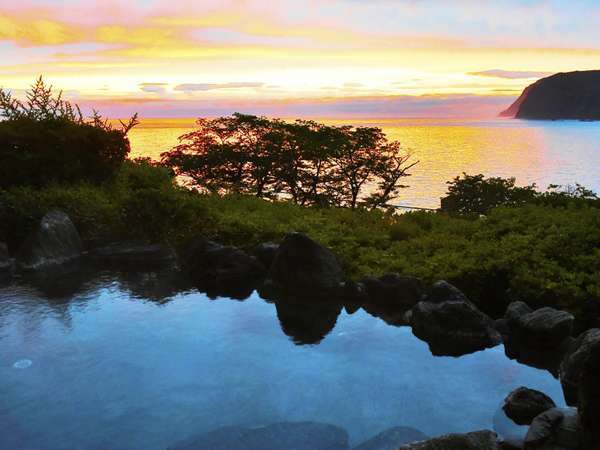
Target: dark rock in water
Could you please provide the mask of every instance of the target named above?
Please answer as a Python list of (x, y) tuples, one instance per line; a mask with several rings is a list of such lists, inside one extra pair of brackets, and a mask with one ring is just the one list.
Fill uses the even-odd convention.
[(366, 286), (361, 282), (354, 282), (350, 280), (343, 283), (340, 287), (338, 291), (337, 296), (344, 304), (357, 305), (362, 305), (368, 301), (368, 295), (366, 290)]
[(513, 420), (517, 425), (529, 425), (535, 417), (544, 412), (557, 406), (553, 400), (542, 392), (524, 387), (520, 387), (510, 393), (506, 398), (503, 408), (507, 416)]
[[(524, 304), (511, 304), (507, 312), (507, 316), (509, 321), (510, 331), (518, 341), (532, 347), (543, 349), (553, 349), (559, 346), (563, 341), (571, 336), (573, 328), (574, 316), (567, 312), (554, 309), (555, 308), (545, 307), (534, 311), (528, 312)], [(517, 311), (526, 313), (519, 316)]]
[(147, 244), (139, 242), (117, 242), (95, 249), (91, 252), (91, 256), (94, 260), (107, 263), (122, 264), (130, 264), (146, 266), (153, 265), (160, 265), (173, 263), (176, 259), (176, 255), (174, 251), (170, 246), (162, 244)]
[(569, 406), (577, 406), (578, 402), (578, 393), (583, 367), (592, 350), (595, 345), (600, 343), (600, 329), (591, 329), (581, 334), (575, 341), (572, 347), (572, 351), (567, 354), (562, 361), (559, 374), (565, 400)]
[(192, 241), (182, 256), (182, 261), (183, 268), (193, 282), (200, 288), (215, 296), (228, 296), (241, 299), (248, 297), (256, 288), (265, 274), (265, 268), (258, 260), (235, 247), (229, 246), (224, 246), (209, 240), (201, 235)]
[(448, 301), (467, 302), (469, 301), (463, 292), (451, 284), (443, 280), (440, 280), (433, 284), (429, 290), (426, 297), (425, 301), (432, 303), (440, 303)]
[(583, 436), (583, 449), (600, 449), (600, 347), (600, 343), (595, 343), (590, 350), (583, 367), (579, 389), (579, 402), (580, 424)]
[(353, 450), (397, 450), (399, 446), (428, 439), (429, 437), (417, 429), (409, 427), (398, 426), (384, 431), (363, 443), (353, 448)]
[(525, 303), (520, 301), (516, 301), (509, 304), (505, 313), (505, 317), (508, 322), (509, 326), (513, 327), (518, 325), (521, 318), (522, 317), (534, 311)]
[(526, 88), (524, 92), (512, 106), (500, 115), (511, 116), (522, 119), (563, 119), (600, 120), (600, 70), (590, 70), (556, 74), (539, 80)]
[(397, 450), (500, 450), (501, 448), (496, 433), (490, 431), (484, 430), (463, 434), (450, 434), (424, 441), (412, 443), (407, 445), (402, 446)]
[(39, 225), (29, 236), (18, 251), (17, 258), (17, 264), (21, 269), (28, 270), (42, 269), (46, 267), (65, 263), (81, 256), (83, 248), (81, 239), (73, 223), (67, 214), (58, 210), (51, 210), (42, 219)]
[(531, 346), (528, 342), (519, 340), (514, 336), (510, 335), (504, 339), (505, 354), (508, 358), (516, 360), (520, 363), (540, 369), (546, 370), (552, 374), (555, 378), (558, 378), (560, 365), (565, 355), (569, 352), (574, 340), (573, 338), (565, 339), (558, 347), (551, 349), (542, 349), (536, 346)]
[(171, 450), (348, 450), (348, 433), (343, 429), (332, 425), (309, 422), (300, 422), (296, 423), (279, 423), (262, 427), (226, 427), (196, 436), (169, 448)]
[(278, 318), (283, 332), (293, 340), (297, 345), (317, 344), (335, 327), (338, 317), (342, 310), (342, 306), (327, 302), (320, 302), (308, 301), (302, 302), (295, 299), (285, 300), (279, 299), (275, 303)]
[(574, 408), (553, 408), (537, 416), (533, 421), (525, 438), (524, 447), (527, 450), (575, 450), (579, 449), (579, 440), (580, 432), (578, 421), (577, 410)]
[(12, 268), (12, 262), (10, 258), (6, 244), (0, 241), (0, 276), (5, 275), (11, 272)]
[(486, 315), (480, 311), (470, 301), (458, 300), (435, 303), (424, 301), (418, 303), (412, 310), (410, 321), (414, 335), (428, 343), (431, 351), (435, 355), (459, 356), (498, 345), (502, 340), (500, 335), (494, 328), (494, 322)]
[(277, 252), (268, 273), (268, 277), (275, 287), (291, 294), (311, 293), (322, 296), (330, 295), (339, 288), (344, 279), (344, 274), (335, 256), (328, 250), (304, 234), (294, 232), (286, 235)]
[(424, 293), (423, 285), (421, 281), (413, 277), (402, 276), (393, 272), (392, 274), (387, 274), (379, 278), (369, 277), (363, 279), (362, 283), (368, 296), (369, 302), (377, 304), (383, 304), (406, 310), (412, 307), (421, 300)]
[(262, 263), (264, 267), (268, 269), (271, 265), (275, 257), (277, 251), (280, 245), (272, 242), (266, 242), (260, 244), (255, 247), (254, 252), (258, 260)]

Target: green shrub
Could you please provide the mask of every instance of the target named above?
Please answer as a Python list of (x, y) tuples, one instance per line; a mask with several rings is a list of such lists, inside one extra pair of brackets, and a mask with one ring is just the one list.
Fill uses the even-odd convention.
[(45, 186), (56, 183), (75, 183), (79, 182), (98, 183), (110, 178), (125, 160), (130, 150), (130, 145), (126, 135), (129, 130), (137, 124), (137, 116), (132, 117), (128, 123), (123, 123), (121, 129), (115, 129), (104, 119), (96, 113), (87, 121), (83, 118), (77, 105), (73, 106), (62, 99), (61, 93), (54, 95), (51, 87), (46, 86), (40, 77), (27, 94), (27, 102), (22, 102), (15, 99), (7, 92), (0, 89), (0, 117), (4, 118), (0, 124), (0, 189), (7, 189), (14, 186)]

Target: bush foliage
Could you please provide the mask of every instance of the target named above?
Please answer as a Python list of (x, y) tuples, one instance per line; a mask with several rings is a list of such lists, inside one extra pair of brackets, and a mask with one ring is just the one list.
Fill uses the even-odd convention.
[(79, 181), (100, 182), (109, 178), (120, 167), (131, 149), (126, 134), (137, 122), (137, 115), (133, 117), (119, 129), (114, 128), (95, 111), (91, 119), (84, 119), (78, 107), (62, 99), (62, 93), (54, 94), (51, 86), (47, 86), (40, 77), (28, 92), (26, 101), (15, 100), (8, 91), (0, 90), (0, 132), (0, 188), (8, 188), (14, 186), (42, 186), (58, 182), (74, 183)]

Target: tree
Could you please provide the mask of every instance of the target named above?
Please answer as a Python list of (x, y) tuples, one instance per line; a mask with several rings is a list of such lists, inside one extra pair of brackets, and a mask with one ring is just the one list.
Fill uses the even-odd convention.
[[(380, 128), (341, 126), (330, 126), (308, 120), (298, 120), (291, 122), (236, 113), (232, 116), (213, 119), (198, 119), (196, 130), (180, 137), (180, 144), (171, 150), (162, 154), (162, 162), (199, 189), (219, 194), (236, 193), (252, 194), (262, 198), (286, 198), (300, 205), (340, 206), (352, 208), (363, 207), (383, 207), (396, 197), (403, 186), (400, 182), (417, 162), (409, 163), (410, 155), (403, 152), (398, 142), (389, 142)], [(367, 187), (371, 194), (365, 195)]]

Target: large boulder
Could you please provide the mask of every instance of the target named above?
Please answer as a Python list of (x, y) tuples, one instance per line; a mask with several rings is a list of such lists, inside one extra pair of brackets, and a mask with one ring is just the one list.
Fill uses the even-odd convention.
[(574, 316), (568, 312), (562, 311), (549, 307), (542, 308), (532, 311), (521, 302), (509, 305), (507, 312), (507, 316), (510, 328), (510, 333), (519, 341), (528, 346), (543, 349), (552, 349), (558, 347), (563, 341), (571, 336), (573, 329)]
[(416, 429), (410, 427), (398, 426), (386, 430), (357, 446), (352, 449), (355, 450), (397, 450), (399, 446), (428, 439), (428, 436)]
[(427, 292), (425, 301), (432, 303), (441, 303), (449, 301), (460, 302), (467, 302), (469, 301), (465, 294), (453, 285), (443, 280), (441, 280), (434, 283)]
[(394, 273), (390, 273), (379, 278), (371, 277), (367, 277), (362, 280), (369, 302), (380, 305), (384, 305), (401, 309), (406, 310), (411, 308), (422, 299), (424, 292), (423, 284), (418, 278), (404, 276)]
[(42, 219), (39, 224), (30, 234), (17, 253), (17, 265), (23, 270), (35, 270), (68, 262), (81, 256), (83, 248), (82, 242), (78, 232), (68, 215), (60, 210), (55, 209), (48, 212)]
[(336, 258), (330, 251), (302, 233), (293, 232), (286, 235), (276, 253), (268, 274), (268, 281), (276, 288), (291, 294), (299, 294), (328, 295), (340, 288), (344, 279), (344, 273)]
[(348, 450), (348, 433), (343, 429), (332, 425), (310, 422), (298, 422), (296, 423), (278, 423), (262, 427), (239, 427), (235, 426), (222, 428), (190, 438), (169, 448), (171, 450), (318, 450)]
[(484, 430), (463, 434), (450, 434), (424, 441), (416, 442), (399, 447), (399, 450), (500, 450), (500, 444), (497, 435), (491, 431)]
[(584, 449), (600, 449), (600, 428), (599, 424), (600, 412), (600, 343), (595, 343), (590, 350), (583, 367), (579, 389), (579, 403), (580, 423), (582, 430)]
[(537, 416), (532, 422), (524, 442), (524, 448), (527, 450), (575, 450), (579, 449), (580, 433), (578, 422), (577, 410), (573, 408), (552, 408)]
[(524, 387), (519, 387), (510, 393), (506, 398), (504, 402), (503, 409), (507, 416), (519, 425), (529, 425), (534, 419), (538, 415), (556, 406), (553, 400), (542, 392)]
[(418, 303), (412, 310), (410, 316), (410, 323), (414, 335), (428, 343), (431, 351), (435, 355), (459, 356), (498, 345), (502, 339), (499, 333), (495, 330), (493, 320), (483, 313), (473, 304), (467, 300), (453, 295), (452, 300), (437, 302), (423, 301)]
[(254, 253), (257, 258), (267, 269), (270, 268), (279, 247), (279, 244), (271, 242), (265, 242), (257, 245), (254, 250)]
[(266, 271), (264, 267), (256, 258), (233, 246), (226, 246), (213, 242), (202, 236), (198, 236), (190, 242), (182, 257), (183, 269), (194, 283), (210, 295), (221, 296), (228, 296), (241, 299), (248, 297), (258, 285), (264, 276)]
[(338, 317), (342, 310), (342, 306), (338, 304), (330, 302), (303, 302), (293, 299), (279, 299), (275, 301), (277, 315), (282, 331), (297, 345), (317, 344), (335, 327)]
[(170, 246), (163, 244), (148, 244), (141, 242), (125, 241), (127, 242), (115, 242), (95, 249), (90, 253), (93, 259), (100, 262), (115, 264), (120, 264), (150, 266), (170, 264), (176, 261), (176, 256), (175, 252)]
[(566, 355), (561, 364), (559, 374), (562, 387), (565, 399), (568, 405), (573, 406), (578, 406), (578, 393), (582, 371), (585, 363), (590, 354), (592, 349), (595, 345), (600, 343), (600, 329), (592, 329), (583, 333), (576, 339), (571, 352)]

